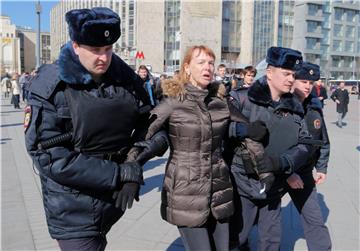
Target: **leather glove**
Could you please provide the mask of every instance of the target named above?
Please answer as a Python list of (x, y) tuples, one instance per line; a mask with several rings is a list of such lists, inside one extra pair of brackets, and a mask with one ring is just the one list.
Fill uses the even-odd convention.
[(143, 177), (143, 171), (141, 166), (137, 161), (133, 161), (131, 162), (127, 162), (120, 164), (119, 165), (119, 174), (120, 182), (135, 182), (139, 184), (142, 183)]
[(247, 127), (247, 136), (251, 139), (260, 142), (264, 140), (268, 135), (269, 133), (265, 123), (263, 121), (257, 120), (258, 121), (251, 122)]
[(136, 161), (140, 163), (140, 165), (144, 165), (147, 161), (156, 156), (160, 156), (164, 154), (165, 153), (167, 149), (169, 144), (167, 135), (165, 131), (161, 131), (153, 135), (153, 137), (145, 141), (137, 142), (133, 145), (140, 148), (142, 148), (142, 152), (140, 153), (136, 159)]
[(134, 200), (139, 201), (139, 189), (140, 187), (138, 183), (127, 182), (129, 183), (124, 183), (119, 191), (115, 191), (112, 197), (115, 201), (115, 207), (117, 208), (121, 208), (122, 212), (126, 210), (126, 208), (131, 208)]
[(230, 137), (231, 137), (235, 136), (241, 138), (239, 139), (249, 138), (255, 141), (261, 142), (267, 135), (268, 137), (268, 131), (264, 122), (258, 120), (253, 122), (246, 124), (248, 123), (244, 123), (236, 122), (235, 128), (235, 135), (233, 135), (234, 133), (230, 131)]
[(285, 157), (277, 157), (269, 156), (265, 154), (264, 157), (264, 165), (262, 165), (262, 167), (258, 169), (258, 173), (260, 174), (267, 173), (291, 173), (292, 171), (290, 167), (291, 167), (288, 161)]

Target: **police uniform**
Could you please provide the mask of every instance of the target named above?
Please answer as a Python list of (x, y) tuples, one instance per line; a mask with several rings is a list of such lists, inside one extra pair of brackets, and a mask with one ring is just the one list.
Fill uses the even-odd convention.
[[(330, 148), (330, 144), (325, 123), (323, 116), (321, 103), (317, 96), (311, 94), (304, 100), (303, 105), (305, 112), (304, 118), (306, 122), (308, 129), (314, 140), (322, 141), (322, 146), (313, 146), (310, 152), (310, 156), (306, 164), (297, 170), (296, 172), (301, 178), (304, 184), (304, 189), (291, 189), (288, 185), (287, 190), (300, 215), (302, 224), (304, 229), (304, 233), (307, 244), (309, 250), (319, 251), (326, 250), (331, 250), (331, 241), (328, 229), (325, 225), (318, 199), (315, 183), (312, 172), (312, 171), (315, 166), (316, 171), (322, 173), (327, 173), (327, 165), (329, 160)], [(295, 74), (295, 79), (317, 81), (320, 77), (320, 69), (318, 65), (304, 62), (299, 70)]]
[[(28, 102), (25, 117), (25, 137), (26, 147), (39, 173), (41, 180), (44, 205), (48, 227), (51, 237), (58, 240), (62, 250), (77, 250), (82, 246), (82, 250), (104, 250), (106, 243), (105, 236), (112, 226), (123, 214), (124, 210), (116, 207), (113, 198), (114, 191), (121, 190), (125, 182), (141, 183), (142, 172), (135, 162), (133, 143), (145, 137), (148, 114), (150, 105), (140, 79), (128, 65), (113, 53), (109, 69), (103, 75), (100, 83), (94, 82), (91, 75), (80, 62), (70, 42), (61, 49), (59, 60), (54, 64), (42, 66), (30, 84)], [(120, 36), (120, 17), (109, 8), (98, 8), (73, 10), (66, 14), (71, 39), (80, 44), (99, 47), (113, 44)], [(127, 176), (129, 170), (140, 170), (133, 176)], [(46, 148), (43, 143), (49, 141)]]
[[(237, 206), (237, 212), (241, 212), (242, 219), (234, 225), (240, 226), (238, 237), (240, 246), (241, 247), (246, 243), (251, 229), (258, 216), (258, 250), (279, 250), (281, 237), (281, 219), (280, 215), (281, 197), (284, 192), (285, 182), (285, 177), (296, 170), (297, 167), (305, 164), (308, 155), (309, 149), (306, 145), (298, 144), (299, 139), (305, 138), (309, 138), (309, 134), (306, 128), (305, 122), (302, 118), (304, 112), (301, 104), (291, 93), (283, 94), (278, 102), (272, 100), (270, 89), (267, 82), (266, 75), (253, 83), (248, 90), (238, 90), (230, 92), (229, 102), (237, 108), (236, 110), (248, 118), (249, 122), (262, 121), (266, 124), (269, 134), (268, 138), (263, 142), (267, 156), (272, 156), (276, 161), (276, 167), (281, 171), (276, 176), (275, 180), (271, 188), (266, 193), (264, 187), (255, 174), (249, 172), (245, 167), (241, 154), (235, 149), (234, 156), (232, 160), (231, 170), (240, 198), (240, 202)], [(301, 53), (290, 49), (278, 47), (272, 47), (268, 49), (267, 59), (267, 63), (275, 67), (279, 67), (292, 70), (296, 69), (302, 60)], [(231, 122), (229, 130), (230, 137), (246, 137), (246, 135), (241, 135), (241, 131), (237, 130), (239, 122)]]

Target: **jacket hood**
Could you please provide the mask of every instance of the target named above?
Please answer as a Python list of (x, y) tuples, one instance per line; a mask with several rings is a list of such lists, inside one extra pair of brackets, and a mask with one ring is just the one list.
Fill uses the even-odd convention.
[(192, 84), (188, 83), (181, 83), (178, 79), (172, 78), (173, 79), (169, 79), (162, 82), (161, 86), (164, 95), (171, 98), (175, 98), (181, 101), (184, 100), (185, 95), (186, 96), (204, 96), (204, 98), (208, 96), (217, 97), (221, 98), (222, 100), (225, 96), (225, 92), (226, 92), (225, 86), (221, 83), (216, 81), (209, 84), (205, 90), (199, 89), (193, 86)]
[[(72, 46), (72, 42), (70, 41), (64, 45), (60, 52), (58, 61), (60, 70), (60, 79), (65, 82), (69, 84), (90, 84), (93, 80), (91, 75), (83, 66), (80, 62), (78, 57), (75, 53)], [(120, 81), (120, 74), (116, 72), (115, 65), (124, 65), (123, 61), (117, 56), (113, 53), (111, 63), (108, 70), (104, 75), (105, 78), (108, 78), (116, 81)]]
[[(268, 106), (273, 103), (270, 90), (265, 75), (252, 84), (248, 90), (248, 95), (250, 102), (257, 103), (261, 105)], [(296, 99), (291, 93), (286, 93), (281, 96), (279, 104), (275, 109), (277, 110), (281, 109), (282, 110), (286, 110), (291, 111), (297, 114), (302, 115), (304, 114), (304, 110), (301, 102)]]

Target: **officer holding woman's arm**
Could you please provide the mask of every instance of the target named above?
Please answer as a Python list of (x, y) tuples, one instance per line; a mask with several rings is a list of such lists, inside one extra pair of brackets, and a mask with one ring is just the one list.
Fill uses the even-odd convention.
[[(279, 250), (281, 238), (281, 219), (280, 215), (281, 197), (284, 192), (284, 177), (291, 174), (306, 162), (309, 151), (307, 146), (298, 142), (310, 138), (304, 121), (302, 117), (304, 112), (301, 103), (290, 93), (294, 80), (294, 73), (302, 61), (301, 53), (292, 49), (279, 47), (272, 47), (268, 50), (266, 60), (268, 64), (266, 71), (266, 75), (255, 82), (246, 90), (239, 89), (230, 93), (229, 104), (235, 107), (230, 111), (240, 113), (247, 118), (250, 123), (244, 123), (233, 121), (230, 125), (230, 136), (242, 140), (246, 138), (262, 143), (265, 149), (264, 158), (265, 164), (256, 172), (248, 168), (241, 153), (242, 148), (235, 148), (231, 168), (240, 201), (236, 203), (236, 212), (241, 214), (239, 218), (234, 217), (235, 226), (241, 226), (237, 238), (241, 249), (246, 248), (248, 236), (253, 225), (257, 218), (258, 232), (258, 250)], [(268, 172), (275, 173), (275, 180), (270, 182), (260, 180), (258, 174)], [(236, 232), (236, 227), (230, 235), (233, 239)]]
[[(64, 45), (60, 53), (59, 59), (55, 64), (42, 66), (29, 86), (29, 101), (25, 111), (25, 137), (27, 149), (32, 158), (41, 178), (44, 205), (50, 236), (57, 240), (62, 250), (104, 250), (106, 245), (106, 234), (112, 226), (124, 213), (126, 207), (131, 207), (134, 198), (138, 199), (139, 188), (142, 183), (142, 165), (156, 153), (160, 154), (167, 148), (166, 139), (160, 132), (146, 142), (141, 142), (140, 147), (134, 147), (135, 142), (143, 140), (147, 129), (150, 103), (139, 78), (129, 66), (112, 52), (112, 44), (116, 42), (120, 36), (120, 17), (108, 8), (97, 7), (92, 9), (71, 10), (66, 15), (71, 41)], [(144, 151), (138, 156), (140, 148)]]

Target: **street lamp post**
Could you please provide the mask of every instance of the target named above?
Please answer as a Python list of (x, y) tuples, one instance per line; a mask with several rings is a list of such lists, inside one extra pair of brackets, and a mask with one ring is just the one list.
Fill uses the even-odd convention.
[(40, 22), (41, 6), (40, 1), (38, 1), (36, 5), (36, 13), (38, 16), (38, 22), (37, 37), (36, 54), (36, 67), (37, 69), (40, 65)]

